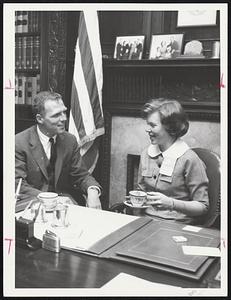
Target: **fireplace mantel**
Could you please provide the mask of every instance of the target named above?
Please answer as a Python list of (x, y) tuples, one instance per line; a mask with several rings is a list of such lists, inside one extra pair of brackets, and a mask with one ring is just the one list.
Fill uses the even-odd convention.
[(196, 58), (178, 58), (180, 59), (156, 60), (150, 60), (146, 59), (140, 60), (126, 60), (104, 59), (103, 63), (104, 71), (103, 108), (113, 114), (140, 116), (140, 109), (145, 102), (152, 98), (164, 97), (178, 100), (182, 104), (190, 119), (195, 120), (219, 121), (220, 117), (220, 89), (219, 85), (220, 77), (220, 59)]
[(214, 58), (216, 59), (206, 58), (185, 58), (181, 57), (183, 58), (173, 59), (161, 59), (157, 60), (152, 59), (132, 60), (125, 60), (107, 59), (103, 59), (104, 67), (111, 68), (138, 68), (147, 67), (152, 68), (161, 67), (161, 68), (165, 67), (169, 68), (170, 67), (184, 67), (182, 68), (189, 67), (219, 67), (220, 65), (220, 59)]

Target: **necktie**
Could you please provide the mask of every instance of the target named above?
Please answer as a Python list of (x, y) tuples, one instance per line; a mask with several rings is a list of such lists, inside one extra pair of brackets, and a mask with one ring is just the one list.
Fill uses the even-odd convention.
[(53, 138), (50, 138), (49, 141), (51, 144), (50, 161), (47, 169), (48, 171), (49, 182), (48, 191), (55, 191), (54, 185), (55, 173), (55, 169), (56, 153), (56, 145)]
[(49, 141), (51, 144), (50, 161), (51, 167), (54, 167), (55, 166), (56, 156), (56, 145), (53, 138), (51, 137), (49, 140)]

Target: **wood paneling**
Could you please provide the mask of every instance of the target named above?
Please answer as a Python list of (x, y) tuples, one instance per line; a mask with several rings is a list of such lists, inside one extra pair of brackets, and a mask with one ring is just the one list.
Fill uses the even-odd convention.
[(35, 124), (35, 119), (33, 118), (31, 105), (24, 105), (16, 104), (15, 115), (15, 134), (16, 134)]
[(47, 90), (48, 88), (48, 57), (47, 53), (48, 43), (48, 36), (47, 32), (48, 26), (48, 21), (49, 17), (48, 16), (48, 12), (45, 12), (41, 13), (41, 52), (40, 50), (41, 60), (40, 66), (41, 72), (40, 77), (41, 87), (41, 91)]
[(66, 28), (67, 16), (66, 12), (62, 12), (56, 11), (58, 12), (48, 12), (48, 42), (47, 46), (48, 66), (48, 89), (59, 93), (65, 98), (65, 88), (66, 66)]
[(103, 39), (103, 42), (110, 43), (114, 42), (116, 36), (133, 35), (140, 35), (145, 33), (144, 30), (143, 25), (145, 17), (145, 13), (142, 11), (100, 11), (100, 34)]

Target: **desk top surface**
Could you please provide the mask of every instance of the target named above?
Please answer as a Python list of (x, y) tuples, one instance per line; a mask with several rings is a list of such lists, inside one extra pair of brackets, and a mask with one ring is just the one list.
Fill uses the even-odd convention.
[(185, 278), (157, 270), (152, 270), (142, 267), (95, 257), (84, 254), (62, 249), (60, 253), (55, 253), (41, 248), (41, 249), (34, 251), (26, 249), (20, 247), (16, 247), (15, 268), (15, 287), (18, 288), (99, 288), (112, 279), (117, 275), (122, 272), (139, 277), (146, 280), (153, 282), (161, 283), (188, 288), (192, 288), (199, 287), (203, 288), (210, 287), (219, 287), (220, 282), (215, 280), (215, 278), (220, 269), (220, 260), (216, 259), (203, 276), (200, 281)]
[[(169, 273), (156, 269), (150, 269), (142, 265), (133, 265), (128, 262), (116, 261), (110, 259), (97, 257), (69, 250), (61, 249), (60, 253), (51, 252), (42, 248), (35, 251), (17, 246), (15, 260), (15, 288), (99, 288), (122, 272), (139, 277), (146, 280), (153, 282), (188, 288), (192, 288), (199, 287), (203, 288), (208, 287), (220, 287), (220, 282), (214, 279), (220, 269), (220, 260), (216, 259), (209, 267), (199, 281), (179, 276), (173, 273)], [(88, 208), (87, 212), (91, 213)], [(179, 227), (183, 225), (175, 225)], [(93, 213), (96, 213), (94, 209)]]
[(205, 275), (199, 282), (159, 271), (155, 271), (128, 264), (102, 259), (84, 254), (62, 249), (60, 253), (56, 253), (43, 249), (33, 251), (21, 248), (16, 248), (15, 287), (18, 288), (99, 288), (112, 279), (121, 272), (136, 276), (149, 281), (191, 288), (199, 287), (203, 288), (210, 287), (219, 287), (219, 282), (214, 280), (220, 268), (220, 263), (218, 259), (210, 266)]

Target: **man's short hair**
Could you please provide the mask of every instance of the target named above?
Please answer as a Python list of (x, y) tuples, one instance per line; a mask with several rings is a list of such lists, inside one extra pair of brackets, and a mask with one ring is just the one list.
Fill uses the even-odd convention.
[(40, 92), (33, 98), (32, 103), (32, 111), (34, 116), (36, 116), (38, 114), (43, 114), (45, 110), (45, 102), (49, 100), (57, 101), (62, 100), (62, 96), (60, 94), (50, 91), (43, 91), (41, 92)]
[(142, 115), (145, 120), (148, 116), (155, 112), (159, 112), (161, 122), (169, 134), (170, 135), (177, 138), (182, 136), (187, 133), (189, 127), (189, 123), (187, 119), (187, 117), (181, 105), (178, 101), (170, 99), (160, 98), (156, 98), (158, 99), (153, 99), (148, 102), (143, 106), (142, 111)]

